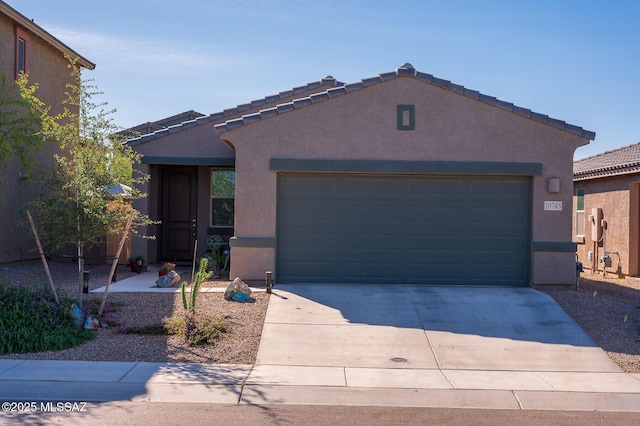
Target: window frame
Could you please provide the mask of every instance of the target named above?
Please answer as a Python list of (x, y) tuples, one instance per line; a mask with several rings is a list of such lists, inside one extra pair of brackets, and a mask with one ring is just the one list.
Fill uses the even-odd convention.
[[(233, 229), (235, 225), (235, 169), (231, 168), (217, 167), (212, 167), (210, 170), (210, 188), (209, 217), (209, 227), (219, 229)], [(213, 187), (212, 183), (213, 179), (213, 174), (220, 171), (233, 172), (234, 179), (233, 180), (234, 185), (233, 190), (233, 196), (225, 195), (217, 195), (213, 194)], [(214, 199), (225, 200), (229, 200), (229, 199), (233, 201), (233, 210), (232, 225), (220, 225), (214, 223), (214, 214), (213, 201)]]
[(17, 25), (15, 28), (15, 64), (14, 62), (15, 79), (17, 79), (23, 74), (28, 73), (29, 69), (29, 50), (30, 38), (28, 33)]

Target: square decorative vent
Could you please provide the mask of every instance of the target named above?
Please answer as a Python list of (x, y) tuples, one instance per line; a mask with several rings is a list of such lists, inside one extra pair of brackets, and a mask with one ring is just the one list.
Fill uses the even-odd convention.
[(415, 130), (415, 105), (397, 105), (397, 130)]

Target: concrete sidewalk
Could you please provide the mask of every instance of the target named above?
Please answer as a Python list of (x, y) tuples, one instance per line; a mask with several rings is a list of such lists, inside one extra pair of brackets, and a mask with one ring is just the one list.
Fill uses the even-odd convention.
[(640, 375), (624, 373), (551, 298), (533, 289), (419, 287), (405, 286), (357, 286), (298, 285), (277, 287), (271, 297), (256, 365), (213, 365), (172, 363), (0, 360), (0, 400), (110, 401), (127, 400), (166, 402), (400, 406), (543, 410), (590, 410), (640, 412)]
[(234, 365), (172, 364), (136, 362), (41, 361), (0, 360), (0, 401), (135, 401), (246, 404), (286, 404), (435, 407), (496, 409), (618, 411), (640, 412), (640, 377), (623, 373), (494, 372), (426, 369), (405, 369), (397, 371), (336, 367), (332, 368)]

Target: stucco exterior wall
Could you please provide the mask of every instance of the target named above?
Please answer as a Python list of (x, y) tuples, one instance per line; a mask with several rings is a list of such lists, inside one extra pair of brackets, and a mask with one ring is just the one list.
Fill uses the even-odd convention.
[[(28, 230), (19, 224), (25, 221), (23, 210), (28, 202), (36, 196), (40, 189), (34, 182), (20, 178), (26, 174), (25, 169), (17, 159), (10, 159), (6, 168), (0, 170), (0, 198), (4, 201), (0, 206), (0, 221), (4, 226), (0, 227), (0, 240), (2, 244), (0, 251), (0, 263), (38, 258), (35, 241), (27, 236)], [(61, 103), (65, 96), (66, 84), (72, 81), (67, 67), (68, 63), (62, 52), (54, 48), (35, 35), (25, 30), (29, 36), (27, 47), (27, 67), (30, 83), (38, 83), (37, 97), (46, 104), (51, 106), (51, 115), (61, 111), (62, 107)], [(4, 15), (0, 15), (0, 71), (5, 74), (9, 83), (14, 82), (15, 72), (15, 23)], [(58, 151), (58, 147), (51, 145), (44, 145), (40, 151), (35, 154), (35, 162), (31, 174), (42, 174), (51, 168), (53, 154)]]
[[(170, 158), (177, 162), (181, 158), (204, 158), (208, 157), (227, 158), (233, 158), (234, 154), (233, 150), (227, 146), (219, 142), (216, 136), (213, 127), (213, 123), (204, 125), (196, 126), (168, 136), (163, 138), (154, 139), (147, 142), (138, 143), (131, 145), (135, 150), (144, 156), (155, 157), (163, 157)], [(147, 161), (143, 157), (143, 162)]]
[[(571, 237), (572, 165), (574, 149), (588, 141), (575, 135), (409, 77), (400, 77), (321, 102), (224, 132), (219, 136), (236, 148), (236, 216), (235, 233), (238, 238), (276, 238), (276, 204), (277, 174), (269, 169), (271, 158), (308, 159), (495, 162), (542, 163), (542, 174), (533, 177), (532, 200), (532, 242), (570, 242)], [(575, 281), (574, 254), (545, 252), (544, 255), (533, 256), (532, 284), (569, 283)], [(275, 247), (255, 248), (233, 247), (231, 276), (240, 275), (247, 279), (263, 279), (265, 270), (274, 270)], [(415, 105), (415, 131), (401, 131), (397, 129), (397, 105)], [(544, 201), (563, 201), (563, 211), (544, 211)], [(560, 193), (547, 192), (548, 178), (560, 178)], [(256, 251), (264, 252), (264, 256), (255, 256)]]
[[(226, 110), (224, 115), (204, 124), (189, 123), (186, 128), (170, 129), (158, 137), (144, 137), (130, 141), (130, 146), (137, 152), (143, 155), (143, 170), (150, 174), (152, 180), (147, 187), (147, 197), (141, 200), (137, 200), (135, 205), (138, 210), (156, 220), (160, 220), (160, 173), (158, 165), (185, 164), (198, 164), (198, 181), (197, 236), (199, 244), (198, 255), (202, 256), (207, 247), (208, 231), (210, 220), (210, 166), (201, 165), (209, 160), (223, 159), (233, 161), (235, 154), (233, 149), (219, 140), (214, 129), (216, 124), (264, 109), (273, 107), (283, 102), (326, 90), (335, 86), (335, 79), (325, 78), (319, 82), (280, 93), (230, 110)], [(145, 240), (134, 238), (133, 255), (143, 255), (147, 263), (156, 263), (161, 262), (158, 239)], [(159, 236), (159, 225), (151, 225), (140, 231), (149, 235)]]
[[(578, 243), (578, 255), (585, 267), (593, 271), (603, 271), (603, 266), (599, 261), (605, 251), (619, 253), (612, 256), (612, 267), (605, 269), (609, 273), (615, 273), (619, 272), (625, 275), (638, 275), (638, 189), (640, 185), (640, 177), (632, 175), (595, 179), (577, 182), (575, 186), (576, 190), (582, 188), (585, 192), (584, 201), (585, 207), (585, 228), (582, 232), (576, 228), (575, 219), (573, 224), (574, 236), (584, 235), (584, 239), (575, 239)], [(591, 234), (595, 224), (589, 220), (593, 208), (601, 208), (603, 217), (607, 225), (602, 239), (595, 244)], [(578, 198), (574, 196), (573, 209), (575, 217), (575, 213)], [(622, 268), (618, 272), (618, 260)], [(593, 253), (589, 261), (589, 252)], [(636, 201), (632, 203), (634, 196)]]
[(0, 15), (0, 56), (3, 60), (0, 64), (0, 72), (4, 72), (8, 78), (13, 78), (14, 68), (14, 63), (11, 59), (15, 57), (14, 52), (15, 47), (14, 30), (14, 22), (4, 15)]

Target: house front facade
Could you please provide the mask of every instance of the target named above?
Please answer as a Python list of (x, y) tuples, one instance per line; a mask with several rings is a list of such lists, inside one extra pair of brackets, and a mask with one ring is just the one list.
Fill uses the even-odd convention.
[[(42, 102), (51, 107), (51, 114), (61, 113), (61, 103), (65, 98), (66, 85), (72, 83), (66, 55), (77, 59), (77, 65), (87, 69), (96, 68), (94, 64), (71, 49), (35, 23), (2, 1), (0, 1), (0, 73), (4, 74), (8, 83), (13, 82), (22, 73), (28, 73), (30, 84), (38, 83), (38, 89), (35, 94)], [(0, 205), (0, 221), (3, 225), (0, 229), (0, 263), (18, 261), (37, 258), (38, 254), (34, 240), (28, 237), (27, 229), (19, 225), (25, 219), (23, 210), (26, 204), (38, 194), (38, 188), (30, 181), (26, 171), (18, 159), (10, 159), (6, 168), (0, 170), (0, 198), (3, 200)], [(45, 171), (53, 162), (53, 154), (58, 148), (51, 146), (44, 146), (35, 156), (34, 171)]]
[[(246, 280), (262, 280), (269, 270), (279, 283), (358, 283), (522, 286), (575, 283), (575, 244), (571, 237), (572, 161), (574, 150), (594, 138), (596, 134), (415, 70), (409, 63), (393, 71), (347, 85), (328, 78), (267, 102), (268, 98), (218, 114), (204, 117), (129, 142), (143, 154), (144, 170), (152, 173), (148, 198), (137, 206), (163, 221), (157, 240), (138, 240), (138, 249), (148, 255), (150, 262), (171, 259), (172, 253), (165, 249), (166, 239), (181, 233), (185, 259), (191, 257), (194, 247), (187, 234), (200, 241), (224, 231), (231, 248), (230, 274)], [(233, 192), (220, 193), (220, 175), (233, 173)], [(163, 220), (181, 216), (183, 229), (173, 228)], [(192, 217), (179, 212), (192, 204)]]
[(626, 276), (640, 276), (640, 143), (609, 151), (574, 162), (574, 198), (573, 207), (574, 215), (573, 228), (574, 240), (577, 244), (579, 258), (586, 268), (594, 272), (603, 272)]

